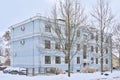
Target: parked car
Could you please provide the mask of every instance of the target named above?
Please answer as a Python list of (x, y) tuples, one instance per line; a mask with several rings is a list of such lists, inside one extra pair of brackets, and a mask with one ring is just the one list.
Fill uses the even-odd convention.
[(15, 74), (26, 75), (26, 69), (25, 68), (15, 67), (8, 67), (2, 71), (4, 72), (2, 73), (6, 73)]
[(24, 68), (20, 68), (20, 71), (17, 73), (20, 75), (26, 75), (27, 73), (26, 74), (26, 69)]
[(8, 67), (2, 71), (4, 72), (2, 73), (8, 73), (14, 68), (12, 67)]
[(8, 73), (12, 74), (18, 74), (18, 71), (14, 70), (13, 70)]
[(4, 66), (0, 66), (0, 70), (2, 70), (2, 71), (8, 67)]

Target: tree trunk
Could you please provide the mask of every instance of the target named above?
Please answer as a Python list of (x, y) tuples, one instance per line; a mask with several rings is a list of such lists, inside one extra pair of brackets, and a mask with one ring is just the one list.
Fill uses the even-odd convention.
[(103, 73), (103, 33), (101, 29), (101, 76)]
[[(70, 61), (71, 63), (70, 58), (70, 54), (71, 44), (70, 40), (71, 41), (70, 39), (71, 37), (70, 38), (71, 34), (70, 32), (71, 30), (70, 17), (69, 11), (68, 12), (68, 20), (67, 18), (68, 24), (67, 22), (68, 26), (67, 25), (68, 29), (68, 36), (67, 34), (68, 38), (68, 75), (70, 78)], [(69, 8), (67, 9), (69, 10)]]
[[(68, 77), (70, 77), (70, 55), (68, 55)], [(69, 52), (68, 54), (70, 54)]]

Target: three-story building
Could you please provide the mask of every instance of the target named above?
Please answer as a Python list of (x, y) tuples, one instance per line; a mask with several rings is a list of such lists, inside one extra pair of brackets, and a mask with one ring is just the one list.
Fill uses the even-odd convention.
[[(67, 66), (67, 58), (66, 58), (64, 53), (61, 50), (61, 44), (57, 43), (50, 35), (52, 31), (51, 25), (46, 25), (47, 21), (48, 23), (48, 18), (43, 17), (39, 16), (35, 16), (20, 23), (13, 25), (10, 27), (11, 33), (11, 49), (10, 54), (11, 54), (10, 58), (11, 62), (11, 66), (16, 66), (28, 68), (35, 68), (37, 72), (38, 71), (42, 70), (42, 68), (48, 67), (52, 67), (59, 68), (63, 70), (67, 71), (68, 67)], [(89, 29), (84, 28), (82, 29), (80, 29), (77, 33), (79, 37), (77, 41), (80, 43), (77, 43), (76, 41), (75, 46), (76, 44), (75, 48), (79, 51), (78, 52), (73, 58), (71, 61), (71, 70), (74, 71), (80, 71), (86, 64), (90, 66), (94, 67), (99, 70), (100, 70), (100, 61), (101, 57), (100, 50), (100, 35), (98, 30), (93, 28), (87, 28)], [(104, 53), (103, 59), (104, 69), (108, 70), (111, 69), (111, 46), (110, 42), (111, 40), (111, 35), (109, 34), (105, 34), (104, 37), (103, 45), (104, 47)], [(64, 27), (65, 25), (60, 23), (61, 29), (65, 29), (61, 27)], [(54, 22), (50, 21), (49, 22), (49, 23), (54, 24)]]

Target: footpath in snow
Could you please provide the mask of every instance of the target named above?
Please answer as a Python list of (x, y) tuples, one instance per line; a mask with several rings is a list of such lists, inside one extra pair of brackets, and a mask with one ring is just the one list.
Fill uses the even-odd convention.
[(106, 72), (103, 74), (110, 74), (106, 76), (105, 75), (101, 75), (101, 73), (100, 72), (90, 73), (71, 73), (71, 77), (69, 77), (71, 78), (67, 77), (67, 74), (53, 75), (44, 75), (32, 76), (18, 75), (4, 74), (1, 70), (0, 75), (0, 80), (120, 80), (120, 71), (113, 71), (112, 73), (110, 72)]

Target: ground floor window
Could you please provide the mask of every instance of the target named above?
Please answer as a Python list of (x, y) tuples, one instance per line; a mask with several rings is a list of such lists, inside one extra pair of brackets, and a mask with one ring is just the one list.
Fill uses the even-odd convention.
[(61, 62), (61, 57), (60, 56), (56, 56), (55, 58), (55, 62), (56, 64), (60, 64)]
[(106, 64), (108, 64), (108, 59), (106, 59)]
[(80, 72), (80, 70), (77, 70), (77, 72)]
[(94, 62), (94, 58), (92, 56), (91, 58), (91, 64), (95, 63)]
[(51, 64), (51, 57), (49, 56), (45, 56), (45, 64)]
[(77, 64), (80, 64), (80, 57), (77, 57)]

